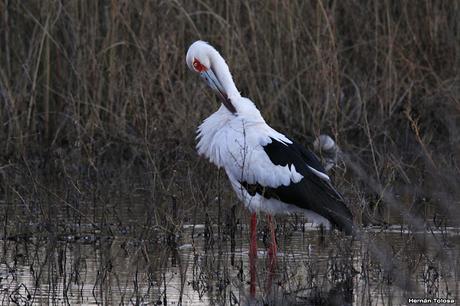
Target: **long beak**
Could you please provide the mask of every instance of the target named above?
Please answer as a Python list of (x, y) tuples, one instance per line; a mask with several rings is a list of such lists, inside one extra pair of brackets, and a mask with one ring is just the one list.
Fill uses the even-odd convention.
[(208, 70), (201, 72), (200, 75), (206, 82), (208, 85), (210, 87), (215, 91), (227, 109), (233, 113), (237, 113), (235, 108), (229, 99), (226, 92), (224, 88), (216, 76), (212, 69), (208, 69)]

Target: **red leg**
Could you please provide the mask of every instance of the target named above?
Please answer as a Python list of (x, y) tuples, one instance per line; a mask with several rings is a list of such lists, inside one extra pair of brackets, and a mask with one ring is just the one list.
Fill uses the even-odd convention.
[(250, 235), (250, 247), (249, 251), (250, 269), (250, 293), (251, 297), (255, 297), (256, 287), (256, 269), (257, 247), (257, 240), (256, 242), (257, 234), (257, 216), (255, 212), (251, 214)]
[(266, 286), (267, 291), (270, 292), (272, 286), (272, 282), (273, 276), (276, 266), (276, 258), (277, 248), (275, 230), (273, 224), (272, 216), (269, 214), (267, 218), (268, 218), (269, 229), (270, 233), (271, 239), (270, 245), (268, 251), (268, 276)]
[(272, 218), (272, 217), (269, 213), (268, 217), (269, 229), (270, 231), (271, 241), (268, 253), (270, 261), (270, 263), (274, 263), (276, 260), (277, 249), (276, 236)]

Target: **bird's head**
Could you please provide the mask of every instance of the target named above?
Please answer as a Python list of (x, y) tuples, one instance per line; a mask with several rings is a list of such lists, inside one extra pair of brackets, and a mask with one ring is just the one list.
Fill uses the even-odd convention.
[(203, 73), (212, 68), (211, 67), (210, 53), (216, 52), (216, 50), (205, 42), (201, 41), (195, 41), (189, 48), (186, 57), (186, 61), (189, 68), (191, 70), (198, 73)]
[(239, 95), (234, 84), (227, 65), (222, 57), (217, 50), (207, 43), (203, 41), (195, 41), (189, 48), (186, 57), (186, 63), (190, 70), (199, 74), (202, 78), (217, 94), (227, 109), (232, 113), (236, 113), (236, 110), (229, 98), (229, 91), (235, 92)]

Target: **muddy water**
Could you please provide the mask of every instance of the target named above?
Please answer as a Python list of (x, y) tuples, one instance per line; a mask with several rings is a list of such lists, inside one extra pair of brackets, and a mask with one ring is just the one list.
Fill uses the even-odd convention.
[(459, 300), (460, 233), (458, 229), (448, 228), (429, 233), (412, 233), (400, 227), (367, 229), (360, 238), (352, 241), (335, 233), (322, 233), (299, 220), (290, 219), (277, 220), (277, 237), (279, 248), (276, 267), (271, 272), (268, 266), (266, 247), (268, 238), (265, 222), (259, 221), (256, 291), (254, 298), (249, 293), (248, 240), (248, 224), (219, 226), (219, 224), (184, 224), (172, 234), (165, 234), (168, 229), (155, 228), (156, 238), (138, 239), (127, 232), (117, 235), (107, 235), (93, 231), (76, 235), (34, 235), (10, 237), (1, 241), (0, 285), (1, 301), (4, 305), (66, 304), (83, 304), (204, 305), (208, 304), (227, 305), (331, 305), (394, 305), (407, 304), (409, 298), (424, 298), (435, 297)]

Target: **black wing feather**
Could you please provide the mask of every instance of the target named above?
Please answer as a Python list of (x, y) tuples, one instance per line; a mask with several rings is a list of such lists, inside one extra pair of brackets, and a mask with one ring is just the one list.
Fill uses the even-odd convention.
[(273, 164), (283, 166), (293, 164), (298, 172), (304, 176), (300, 182), (274, 188), (261, 186), (260, 184), (249, 184), (246, 182), (240, 182), (245, 189), (253, 196), (257, 193), (267, 198), (275, 198), (283, 202), (295, 205), (301, 208), (310, 210), (315, 212), (329, 220), (333, 225), (348, 234), (352, 233), (353, 227), (352, 214), (345, 204), (343, 198), (337, 190), (332, 186), (330, 182), (319, 177), (308, 168), (309, 166), (320, 172), (325, 173), (324, 169), (315, 155), (297, 143), (287, 144), (282, 143), (272, 138), (272, 142), (263, 147)]
[[(308, 151), (305, 147), (290, 139), (293, 143), (287, 146), (295, 151), (308, 165), (318, 171), (323, 172), (321, 173), (326, 173), (326, 172), (319, 159), (316, 154), (315, 154), (309, 150)], [(282, 143), (277, 142), (277, 143), (282, 145)], [(273, 145), (273, 140), (272, 143)]]

